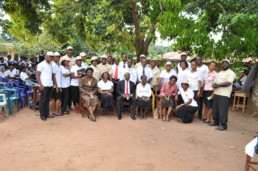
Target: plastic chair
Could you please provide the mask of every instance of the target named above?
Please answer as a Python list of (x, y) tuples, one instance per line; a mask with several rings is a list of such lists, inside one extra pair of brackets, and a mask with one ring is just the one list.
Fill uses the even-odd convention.
[(11, 89), (15, 89), (17, 92), (18, 98), (19, 96), (20, 104), (20, 108), (23, 108), (25, 105), (26, 94), (26, 90), (25, 88), (15, 87), (10, 83), (3, 84), (4, 87)]
[(6, 94), (0, 94), (0, 107), (2, 108), (2, 112), (5, 112), (6, 117), (7, 115), (7, 113), (5, 109), (6, 109), (7, 105), (7, 103)]
[(7, 87), (0, 86), (0, 87), (2, 90), (0, 92), (2, 94), (6, 93), (7, 95), (7, 102), (9, 111), (8, 114), (11, 115), (13, 114), (13, 105), (16, 100), (18, 104), (17, 103), (17, 108), (18, 112), (20, 110), (19, 105), (19, 97), (17, 93), (17, 90), (13, 89), (5, 88)]

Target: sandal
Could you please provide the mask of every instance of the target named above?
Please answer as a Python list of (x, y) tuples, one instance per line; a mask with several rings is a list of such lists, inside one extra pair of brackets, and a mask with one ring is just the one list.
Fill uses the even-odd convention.
[(63, 116), (63, 114), (60, 114), (52, 113), (53, 116)]

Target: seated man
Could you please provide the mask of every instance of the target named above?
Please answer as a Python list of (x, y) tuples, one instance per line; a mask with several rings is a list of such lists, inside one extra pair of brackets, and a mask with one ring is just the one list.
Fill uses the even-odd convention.
[(122, 115), (121, 110), (123, 100), (124, 101), (128, 101), (132, 103), (131, 116), (131, 117), (134, 121), (136, 119), (135, 115), (136, 111), (136, 101), (137, 101), (135, 97), (134, 98), (135, 90), (135, 85), (132, 81), (128, 80), (130, 79), (130, 75), (128, 72), (124, 74), (125, 80), (120, 81), (118, 82), (117, 93), (117, 99), (116, 103), (117, 107), (118, 119), (120, 120), (122, 119)]

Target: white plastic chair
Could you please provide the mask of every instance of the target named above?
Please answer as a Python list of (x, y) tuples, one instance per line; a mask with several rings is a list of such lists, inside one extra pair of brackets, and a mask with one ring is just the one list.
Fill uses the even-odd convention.
[(2, 112), (5, 112), (6, 116), (8, 116), (7, 113), (7, 109), (6, 111), (7, 105), (6, 95), (4, 94), (0, 94), (0, 96), (2, 100), (0, 102), (0, 108), (2, 108)]

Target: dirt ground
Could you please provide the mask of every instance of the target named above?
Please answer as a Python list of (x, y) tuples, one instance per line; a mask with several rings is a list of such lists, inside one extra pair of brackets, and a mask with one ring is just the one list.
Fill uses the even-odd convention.
[(258, 120), (249, 117), (245, 114), (230, 111), (228, 131), (222, 132), (216, 131), (214, 127), (207, 126), (196, 118), (192, 124), (184, 124), (179, 120), (174, 118), (169, 122), (163, 122), (159, 120), (155, 120), (150, 117), (146, 120), (142, 120), (138, 119), (134, 121), (125, 113), (122, 120), (118, 120), (114, 114), (103, 114), (97, 117), (97, 123), (92, 122), (78, 114), (72, 113), (73, 114), (42, 121), (39, 118), (39, 112), (26, 108), (16, 113), (13, 117), (3, 118), (0, 119), (0, 171), (50, 171), (105, 170), (130, 171), (128, 170), (150, 171), (154, 170), (163, 171), (243, 171), (245, 160), (244, 147), (253, 137), (258, 130)]

